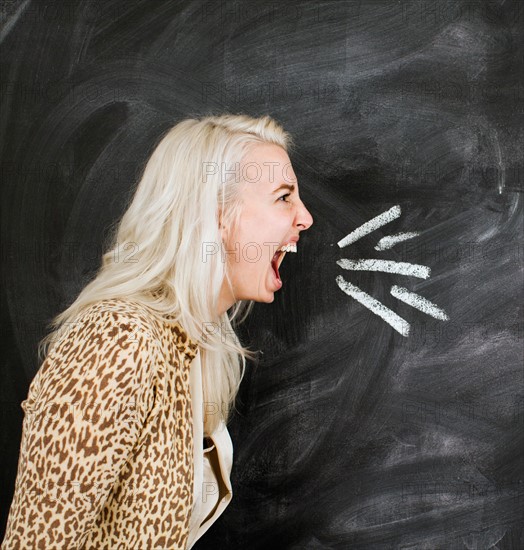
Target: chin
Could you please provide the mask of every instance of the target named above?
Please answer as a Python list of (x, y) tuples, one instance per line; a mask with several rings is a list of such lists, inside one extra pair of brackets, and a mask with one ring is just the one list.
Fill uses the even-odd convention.
[(246, 298), (246, 300), (253, 300), (254, 302), (261, 303), (272, 303), (275, 299), (274, 293), (271, 293), (271, 296), (267, 298), (262, 298), (258, 296), (259, 297), (253, 298)]
[(252, 298), (245, 298), (248, 300), (252, 300), (256, 302), (263, 303), (272, 303), (275, 299), (275, 293), (276, 292), (268, 291), (262, 295), (259, 293), (256, 297)]

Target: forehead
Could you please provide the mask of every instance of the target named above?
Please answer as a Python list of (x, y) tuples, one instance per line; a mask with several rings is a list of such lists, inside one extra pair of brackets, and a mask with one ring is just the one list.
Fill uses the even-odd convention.
[(297, 179), (287, 152), (280, 146), (273, 144), (257, 144), (250, 149), (241, 162), (242, 174), (245, 179), (249, 182), (259, 181), (269, 186), (276, 187), (282, 183), (289, 183), (298, 186)]

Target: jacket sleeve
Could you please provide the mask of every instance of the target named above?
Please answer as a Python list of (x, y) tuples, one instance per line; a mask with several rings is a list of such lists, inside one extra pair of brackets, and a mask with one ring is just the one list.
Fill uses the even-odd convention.
[(124, 314), (109, 310), (99, 310), (89, 315), (89, 311), (76, 323), (72, 324), (48, 355), (31, 383), (27, 399), (21, 405), (25, 413), (15, 489), (2, 546), (3, 550), (41, 548), (72, 549), (80, 547), (107, 499), (114, 484), (140, 438), (141, 428), (154, 404), (155, 396), (153, 380), (155, 363), (155, 343), (135, 320)]

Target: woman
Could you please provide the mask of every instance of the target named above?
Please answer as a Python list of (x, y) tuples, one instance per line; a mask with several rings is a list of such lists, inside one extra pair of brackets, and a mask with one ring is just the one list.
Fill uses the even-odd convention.
[(132, 200), (115, 233), (97, 276), (85, 287), (73, 304), (53, 320), (52, 331), (40, 344), (41, 359), (46, 357), (30, 386), (28, 396), (22, 405), (25, 414), (17, 478), (3, 548), (131, 548), (191, 548), (228, 505), (232, 497), (230, 477), (233, 449), (226, 426), (247, 362), (256, 356), (233, 336), (233, 321), (248, 314), (254, 302), (271, 302), (282, 283), (277, 271), (286, 251), (294, 249), (300, 233), (314, 222), (298, 195), (298, 184), (287, 153), (292, 138), (269, 116), (223, 115), (184, 120), (167, 132), (150, 157)]

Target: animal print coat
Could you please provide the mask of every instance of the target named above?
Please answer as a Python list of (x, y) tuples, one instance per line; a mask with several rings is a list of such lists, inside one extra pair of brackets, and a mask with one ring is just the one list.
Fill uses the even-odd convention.
[(18, 549), (98, 549), (186, 549), (193, 494), (193, 447), (192, 416), (189, 382), (190, 365), (197, 352), (197, 345), (178, 323), (158, 322), (141, 304), (122, 299), (100, 301), (88, 308), (77, 322), (71, 325), (45, 359), (30, 386), (27, 399), (21, 404), (25, 414), (15, 490), (2, 549), (7, 550)]

